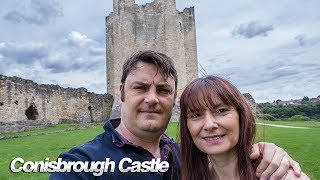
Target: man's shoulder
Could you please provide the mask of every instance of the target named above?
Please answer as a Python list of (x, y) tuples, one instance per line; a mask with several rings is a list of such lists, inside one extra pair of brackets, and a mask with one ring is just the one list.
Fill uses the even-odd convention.
[(113, 148), (110, 148), (112, 144), (112, 140), (111, 135), (108, 134), (104, 132), (96, 136), (94, 139), (90, 140), (79, 146), (71, 148), (69, 151), (60, 154), (58, 158), (62, 158), (64, 162), (65, 161), (91, 161), (98, 160), (106, 156), (106, 154), (111, 152)]
[(62, 157), (73, 156), (78, 156), (85, 160), (96, 160), (101, 156), (106, 156), (101, 153), (107, 153), (112, 150), (113, 144), (113, 135), (110, 123), (110, 120), (108, 120), (103, 127), (105, 131), (97, 136), (91, 140), (86, 142), (79, 146), (71, 148), (68, 152), (65, 152), (59, 155)]

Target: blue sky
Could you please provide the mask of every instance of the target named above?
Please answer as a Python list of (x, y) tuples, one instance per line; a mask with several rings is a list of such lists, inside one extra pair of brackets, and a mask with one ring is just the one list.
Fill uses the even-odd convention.
[[(284, 100), (297, 99), (304, 96), (313, 97), (320, 95), (320, 15), (319, 11), (320, 1), (316, 0), (265, 1), (249, 0), (204, 1), (196, 0), (177, 0), (177, 9), (182, 11), (184, 7), (194, 6), (196, 14), (197, 46), (200, 71), (199, 76), (212, 74), (222, 76), (234, 83), (241, 91), (250, 93), (257, 102), (271, 102), (278, 99)], [(93, 92), (100, 93), (106, 93), (105, 60), (105, 18), (112, 10), (112, 0), (106, 0), (6, 0), (2, 0), (0, 8), (0, 74), (8, 76), (16, 76), (33, 80), (38, 83), (51, 84), (57, 84), (64, 87), (84, 87)], [(135, 0), (139, 4), (143, 4), (152, 0)]]

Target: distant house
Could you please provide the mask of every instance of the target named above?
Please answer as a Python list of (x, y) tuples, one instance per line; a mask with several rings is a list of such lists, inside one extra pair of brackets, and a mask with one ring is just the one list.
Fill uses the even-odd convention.
[(311, 102), (315, 103), (320, 101), (320, 94), (318, 97), (314, 98), (310, 98), (309, 101), (310, 102)]
[[(297, 105), (302, 104), (303, 99), (293, 99), (285, 101), (279, 100), (275, 101), (272, 103), (270, 104), (275, 105)], [(320, 94), (318, 97), (314, 98), (311, 98), (307, 101), (313, 103), (320, 102)]]

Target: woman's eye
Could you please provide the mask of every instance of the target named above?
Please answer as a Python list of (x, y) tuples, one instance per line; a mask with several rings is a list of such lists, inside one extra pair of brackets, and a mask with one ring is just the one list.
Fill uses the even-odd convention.
[(196, 118), (200, 117), (200, 113), (193, 113), (189, 116), (192, 118)]
[(219, 114), (225, 113), (225, 112), (229, 110), (225, 108), (220, 108), (222, 109), (218, 109), (216, 112)]

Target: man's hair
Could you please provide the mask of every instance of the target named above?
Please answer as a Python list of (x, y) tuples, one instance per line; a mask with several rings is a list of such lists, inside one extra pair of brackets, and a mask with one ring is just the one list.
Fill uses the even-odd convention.
[[(155, 65), (157, 67), (157, 71), (161, 73), (162, 73), (166, 80), (169, 76), (175, 80), (175, 90), (177, 90), (177, 82), (178, 84), (177, 72), (174, 66), (174, 64), (171, 58), (166, 55), (162, 53), (149, 50), (145, 50), (147, 51), (138, 51), (134, 53), (124, 62), (122, 72), (121, 83), (124, 87), (127, 76), (131, 73), (130, 72), (136, 69), (135, 65), (139, 62), (147, 63)], [(124, 92), (122, 89), (121, 94), (121, 101), (124, 101)]]
[[(193, 141), (187, 126), (187, 111), (195, 112), (195, 111), (208, 109), (213, 111), (217, 104), (217, 99), (222, 101), (226, 105), (234, 107), (239, 115), (239, 139), (236, 148), (238, 159), (237, 169), (240, 175), (240, 179), (255, 179), (255, 162), (252, 162), (249, 158), (250, 151), (252, 146), (256, 130), (254, 117), (250, 106), (245, 98), (236, 87), (226, 80), (216, 76), (206, 76), (208, 77), (199, 78), (191, 82), (185, 89), (181, 96), (180, 103), (181, 114), (180, 115), (180, 133), (182, 161), (182, 180), (188, 179), (192, 180), (199, 179), (210, 179), (215, 178), (215, 173), (211, 174), (212, 170), (209, 169), (208, 155), (200, 150)], [(195, 170), (189, 170), (194, 168), (198, 168)]]

